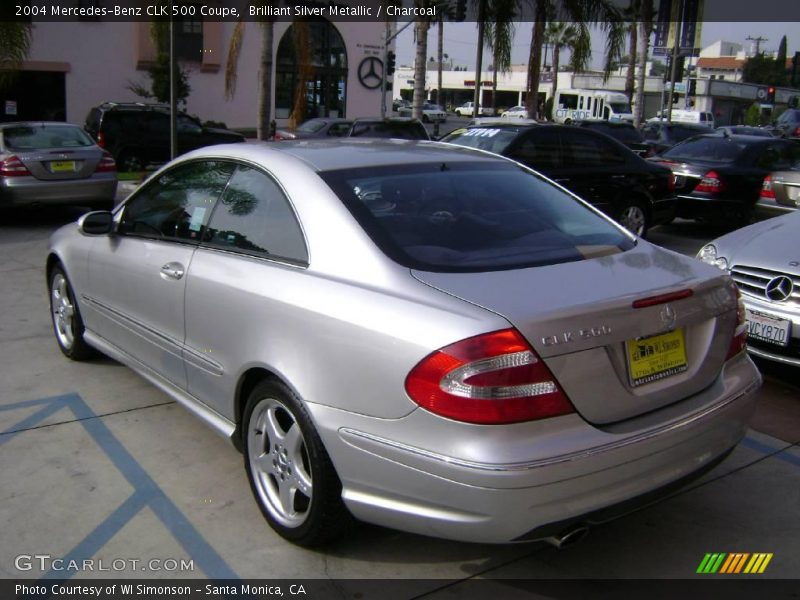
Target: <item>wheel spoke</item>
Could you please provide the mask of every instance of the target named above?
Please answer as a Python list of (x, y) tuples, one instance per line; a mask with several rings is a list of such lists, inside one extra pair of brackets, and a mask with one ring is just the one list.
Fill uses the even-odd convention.
[(273, 448), (277, 444), (283, 444), (285, 436), (285, 434), (280, 424), (277, 419), (277, 415), (278, 407), (273, 406), (266, 410), (264, 414), (263, 425), (264, 433), (268, 438)]
[(255, 465), (262, 473), (276, 475), (277, 471), (276, 467), (274, 463), (274, 458), (268, 453), (264, 453), (256, 459)]
[(295, 514), (294, 503), (294, 499), (296, 491), (296, 487), (292, 486), (290, 480), (282, 480), (278, 478), (278, 482), (280, 502), (283, 511), (286, 516), (291, 518)]
[(286, 449), (288, 455), (292, 461), (297, 463), (301, 461), (301, 451), (303, 443), (303, 438), (299, 426), (294, 422), (286, 433), (283, 443)]

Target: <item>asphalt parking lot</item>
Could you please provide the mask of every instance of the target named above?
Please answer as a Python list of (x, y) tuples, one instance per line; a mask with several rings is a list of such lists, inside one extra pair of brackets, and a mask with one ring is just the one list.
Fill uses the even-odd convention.
[[(0, 577), (11, 579), (126, 577), (170, 578), (397, 579), (417, 581), (412, 591), (379, 590), (381, 597), (458, 597), (461, 586), (475, 579), (771, 579), (794, 579), (800, 572), (800, 377), (790, 369), (759, 363), (765, 376), (758, 409), (746, 439), (722, 465), (668, 499), (593, 530), (584, 541), (562, 552), (544, 544), (490, 546), (438, 540), (363, 524), (349, 538), (320, 552), (295, 547), (272, 533), (253, 501), (239, 454), (169, 398), (128, 369), (106, 358), (78, 364), (63, 358), (52, 337), (44, 272), (48, 235), (58, 227), (78, 217), (82, 210), (64, 208), (6, 213), (0, 221), (0, 497)], [(696, 574), (707, 553), (772, 554), (762, 575)], [(692, 222), (682, 221), (653, 231), (651, 241), (691, 255), (715, 234)], [(69, 561), (94, 560), (93, 569), (63, 570)], [(374, 597), (354, 583), (340, 597)], [(486, 592), (512, 598), (508, 588), (487, 588)]]

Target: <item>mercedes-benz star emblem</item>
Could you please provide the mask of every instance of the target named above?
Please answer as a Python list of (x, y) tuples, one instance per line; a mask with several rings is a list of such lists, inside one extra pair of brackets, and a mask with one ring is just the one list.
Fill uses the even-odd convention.
[(793, 284), (792, 279), (786, 276), (778, 276), (769, 281), (765, 289), (765, 296), (770, 300), (780, 302), (787, 300), (791, 297), (793, 289)]
[(677, 317), (675, 310), (671, 307), (672, 306), (668, 304), (663, 307), (660, 313), (660, 318), (663, 325), (666, 330), (670, 331), (674, 329)]
[(358, 78), (360, 83), (365, 87), (369, 89), (376, 89), (383, 83), (383, 63), (377, 56), (368, 56), (363, 59), (359, 65), (358, 70)]

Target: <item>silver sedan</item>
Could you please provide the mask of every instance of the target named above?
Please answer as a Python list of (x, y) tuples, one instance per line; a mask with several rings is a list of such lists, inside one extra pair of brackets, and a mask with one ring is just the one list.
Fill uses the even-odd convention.
[(97, 146), (91, 138), (78, 126), (60, 122), (13, 122), (0, 125), (0, 208), (18, 205), (63, 204), (89, 205), (99, 208), (109, 208), (113, 206), (117, 182), (116, 164), (111, 154)]
[(797, 250), (800, 236), (800, 211), (763, 221), (735, 231), (712, 241), (701, 249), (697, 257), (730, 273), (743, 294), (749, 331), (748, 349), (751, 354), (771, 360), (800, 367), (800, 255)]
[(59, 348), (69, 359), (87, 359), (97, 350), (133, 368), (241, 449), (254, 496), (272, 529), (297, 544), (316, 545), (341, 534), (354, 519), (438, 537), (496, 543), (545, 539), (559, 546), (577, 541), (587, 529), (664, 494), (714, 467), (744, 436), (761, 378), (745, 351), (744, 311), (731, 278), (720, 270), (641, 241), (559, 186), (510, 160), (469, 149), (427, 142), (358, 139), (208, 147), (185, 155), (158, 171), (115, 212), (92, 212), (53, 234), (46, 264), (52, 320)]

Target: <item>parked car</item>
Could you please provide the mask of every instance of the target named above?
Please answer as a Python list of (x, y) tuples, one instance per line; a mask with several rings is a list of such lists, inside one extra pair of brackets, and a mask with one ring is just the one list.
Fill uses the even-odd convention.
[(762, 184), (762, 188), (756, 206), (756, 214), (763, 217), (770, 217), (796, 211), (800, 205), (800, 163), (799, 161), (786, 170), (773, 172), (766, 176)]
[(508, 109), (501, 114), (501, 117), (507, 119), (528, 119), (528, 112), (526, 107), (522, 105), (518, 105)]
[(678, 194), (677, 217), (698, 219), (730, 227), (740, 227), (750, 222), (765, 177), (772, 171), (788, 168), (800, 159), (800, 144), (788, 140), (750, 136), (710, 134), (689, 139), (675, 146), (652, 160), (671, 168), (676, 177), (676, 190)]
[(670, 123), (666, 121), (649, 121), (640, 129), (645, 142), (650, 148), (648, 156), (660, 154), (664, 152), (676, 144), (693, 136), (705, 134), (709, 134), (709, 128), (704, 125), (682, 124)]
[(774, 127), (774, 132), (781, 137), (792, 138), (800, 138), (800, 109), (792, 109), (790, 108), (782, 113), (775, 122)]
[[(424, 123), (433, 122), (446, 122), (446, 111), (438, 105), (428, 103), (424, 103), (422, 109), (422, 120)], [(400, 107), (397, 111), (400, 117), (412, 117), (413, 106), (406, 106), (404, 107)]]
[[(460, 116), (465, 117), (472, 117), (474, 114), (474, 102), (465, 102), (465, 103), (455, 108), (455, 113)], [(493, 108), (478, 106), (478, 116), (494, 116), (494, 112)]]
[[(98, 145), (112, 154), (122, 172), (143, 171), (148, 165), (164, 163), (170, 159), (170, 107), (159, 104), (106, 102), (90, 110), (86, 118), (85, 129), (96, 141)], [(224, 129), (205, 127), (195, 118), (181, 112), (177, 117), (178, 154), (194, 149), (215, 144), (244, 142), (244, 135)]]
[(276, 131), (274, 139), (276, 141), (295, 139), (324, 138), (327, 137), (342, 137), (347, 135), (352, 125), (352, 119), (334, 118), (313, 118), (301, 123), (295, 130), (281, 129)]
[(430, 136), (424, 126), (419, 120), (405, 117), (392, 117), (383, 119), (377, 118), (360, 118), (354, 120), (347, 135), (349, 137), (391, 138), (417, 140), (429, 140)]
[(397, 112), (401, 108), (405, 107), (409, 107), (413, 104), (409, 101), (401, 98), (395, 98), (392, 103), (392, 109)]
[(648, 156), (651, 150), (650, 146), (646, 144), (641, 133), (631, 122), (621, 120), (609, 121), (582, 121), (577, 123), (578, 126), (603, 133), (621, 142), (639, 156), (644, 157)]
[(800, 270), (797, 259), (797, 241), (800, 237), (800, 211), (794, 213), (763, 221), (735, 231), (712, 241), (700, 250), (698, 258), (729, 273), (737, 283), (744, 301), (748, 328), (747, 346), (750, 354), (800, 368)]
[(748, 135), (762, 137), (774, 137), (772, 132), (766, 128), (741, 125), (736, 125), (734, 126), (721, 126), (716, 128), (714, 132), (726, 135)]
[(11, 122), (0, 124), (0, 208), (18, 205), (61, 204), (83, 205), (98, 208), (109, 208), (113, 206), (117, 183), (116, 164), (110, 153), (98, 147), (85, 131), (77, 125), (60, 122)]
[(508, 543), (547, 538), (556, 545), (574, 542), (591, 526), (654, 500), (710, 470), (745, 436), (761, 377), (744, 351), (744, 320), (733, 281), (717, 269), (642, 241), (544, 178), (505, 158), (444, 144), (361, 139), (216, 146), (189, 153), (157, 172), (114, 212), (93, 212), (53, 234), (45, 268), (57, 347), (70, 359), (85, 359), (96, 349), (137, 371), (240, 448), (255, 499), (273, 530), (295, 543), (314, 546), (343, 533), (353, 518), (422, 534), (467, 541)]
[(643, 160), (622, 144), (606, 135), (582, 128), (560, 125), (533, 125), (500, 120), (493, 123), (473, 126), (456, 130), (441, 141), (486, 150), (512, 158), (549, 177), (610, 216), (639, 236), (644, 236), (651, 227), (671, 221), (674, 217), (675, 197), (672, 186), (674, 179), (669, 170)]

